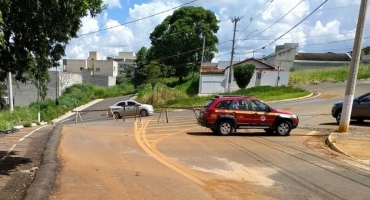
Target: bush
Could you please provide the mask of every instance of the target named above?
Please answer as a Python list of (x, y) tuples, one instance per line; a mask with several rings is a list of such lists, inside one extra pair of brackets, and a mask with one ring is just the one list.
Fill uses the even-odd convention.
[(236, 66), (235, 65), (233, 74), (236, 81), (236, 83), (240, 89), (242, 89), (246, 88), (250, 81), (254, 73), (255, 67), (253, 64), (245, 64), (247, 65), (242, 65)]

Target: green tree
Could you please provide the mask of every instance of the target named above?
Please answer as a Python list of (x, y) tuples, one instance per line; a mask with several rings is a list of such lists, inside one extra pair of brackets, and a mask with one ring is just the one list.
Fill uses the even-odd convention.
[(150, 37), (152, 45), (151, 49), (154, 57), (160, 63), (168, 66), (172, 66), (175, 72), (175, 76), (179, 78), (179, 82), (183, 83), (183, 77), (187, 76), (192, 71), (190, 63), (200, 66), (201, 56), (202, 58), (203, 35), (205, 38), (205, 47), (204, 60), (212, 60), (214, 57), (216, 52), (218, 51), (216, 45), (218, 41), (216, 34), (219, 28), (217, 19), (214, 13), (201, 7), (182, 7), (174, 12), (171, 16), (169, 16), (160, 24), (156, 26)]
[(144, 83), (146, 79), (146, 76), (144, 68), (147, 63), (147, 58), (148, 50), (146, 47), (142, 47), (136, 54), (136, 66), (134, 74), (134, 77), (131, 77), (131, 83), (136, 87)]
[(162, 74), (161, 69), (159, 66), (159, 63), (156, 61), (151, 61), (149, 64), (144, 67), (144, 72), (146, 75), (146, 82), (151, 83), (156, 83), (158, 82), (161, 75)]
[(3, 31), (4, 23), (2, 16), (1, 10), (0, 12), (0, 48), (2, 49), (4, 48), (4, 44), (5, 44)]
[(243, 65), (235, 66), (233, 69), (233, 74), (237, 84), (240, 89), (242, 89), (246, 88), (250, 81), (254, 73), (255, 67), (253, 64), (245, 64), (247, 65)]
[(370, 46), (368, 46), (364, 48), (364, 53), (365, 55), (369, 55), (370, 53)]
[[(5, 106), (6, 106), (6, 102), (4, 98), (3, 98), (5, 95), (7, 86), (5, 84), (1, 83), (0, 84), (0, 110), (4, 110)], [(11, 99), (10, 97), (9, 99)]]
[(48, 80), (48, 69), (59, 65), (59, 61), (65, 53), (65, 48), (70, 39), (78, 37), (77, 32), (81, 26), (81, 18), (85, 17), (89, 15), (93, 17), (105, 9), (107, 5), (103, 5), (103, 0), (36, 0), (32, 1), (16, 0), (2, 0), (0, 3), (0, 11), (2, 14), (4, 24), (1, 27), (4, 39), (4, 48), (0, 50), (0, 81), (5, 81), (8, 72), (12, 72), (16, 80), (23, 82), (29, 80), (33, 81), (37, 80), (40, 84), (40, 88), (44, 89), (41, 94), (45, 94), (46, 84)]

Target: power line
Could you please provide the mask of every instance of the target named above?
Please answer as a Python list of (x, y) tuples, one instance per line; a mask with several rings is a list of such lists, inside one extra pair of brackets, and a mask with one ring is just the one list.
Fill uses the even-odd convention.
[[(262, 31), (255, 35), (249, 38), (249, 39), (252, 38), (253, 38), (261, 34), (267, 30), (269, 29), (280, 21), (285, 17), (299, 5), (305, 0), (302, 0), (297, 4), (290, 10), (284, 15), (279, 19), (271, 25)], [(236, 48), (240, 46), (244, 41), (248, 39), (248, 36), (242, 40), (237, 46)]]
[(128, 22), (124, 23), (114, 26), (103, 29), (97, 30), (99, 31), (94, 31), (79, 35), (80, 36), (82, 36), (87, 35), (104, 31), (110, 29), (115, 28), (121, 26), (122, 26), (136, 22), (153, 17), (157, 15), (159, 15), (169, 11), (174, 10), (176, 9), (184, 6), (195, 2), (199, 0), (194, 0), (189, 2), (188, 2), (176, 7), (171, 8), (155, 14), (149, 15), (149, 16), (138, 19)]
[(305, 0), (302, 0), (297, 4), (284, 15), (271, 25), (259, 33), (251, 37), (252, 38), (253, 38), (263, 33), (267, 30), (271, 28), (273, 26), (279, 22), (284, 18), (290, 13), (304, 1)]
[[(356, 32), (354, 31), (350, 31), (346, 32), (343, 32), (335, 34), (318, 35), (317, 35), (302, 37), (297, 37), (281, 38), (282, 39), (293, 39), (304, 38), (308, 38), (321, 37), (330, 36), (341, 35)], [(265, 39), (260, 38), (254, 39), (250, 39), (250, 38), (247, 40), (272, 40), (267, 38)], [(363, 32), (367, 32), (370, 31), (370, 30), (366, 30)], [(243, 40), (241, 39), (237, 39), (237, 41), (239, 40)]]
[(326, 0), (322, 3), (308, 15), (294, 26), (290, 29), (274, 40), (263, 47), (256, 50), (255, 51), (262, 49), (263, 49), (268, 46), (280, 39), (285, 35), (295, 28), (299, 25), (304, 21), (318, 10), (321, 6), (325, 4), (328, 0)]
[(268, 0), (270, 1), (266, 3), (268, 4), (265, 4), (264, 8), (260, 9), (261, 11), (255, 18), (254, 16), (256, 15), (251, 16), (249, 20), (249, 23), (245, 26), (247, 27), (245, 27), (240, 31), (243, 31), (249, 26), (252, 21), (256, 19), (261, 15), (263, 14), (273, 1), (274, 0)]

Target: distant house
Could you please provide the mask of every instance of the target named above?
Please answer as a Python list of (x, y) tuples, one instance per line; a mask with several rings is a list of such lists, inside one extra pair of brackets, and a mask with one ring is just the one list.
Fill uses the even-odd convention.
[(298, 43), (286, 43), (283, 45), (276, 45), (275, 52), (269, 55), (262, 58), (262, 61), (276, 67), (280, 66), (284, 71), (306, 69), (314, 69), (332, 67), (336, 67), (348, 65), (350, 64), (351, 57), (349, 53), (334, 53), (330, 52), (326, 53), (298, 53)]
[[(219, 67), (219, 63), (205, 63), (202, 65), (201, 72), (199, 88), (199, 94), (201, 95), (227, 92), (228, 88), (228, 82), (230, 67), (223, 68), (226, 61), (221, 62), (221, 67)], [(234, 64), (233, 66), (235, 66), (247, 64), (251, 64), (255, 65), (255, 73), (247, 87), (248, 88), (257, 86), (268, 85), (274, 86), (279, 85), (288, 85), (289, 73), (288, 71), (279, 71), (272, 66), (254, 58), (250, 58), (243, 61)], [(235, 81), (232, 72), (231, 77), (231, 92), (239, 89)], [(228, 62), (230, 66), (230, 61), (228, 61)]]
[(119, 51), (118, 56), (109, 56), (108, 55), (107, 60), (113, 60), (117, 62), (118, 64), (118, 76), (126, 76), (125, 71), (126, 69), (130, 69), (132, 73), (134, 73), (135, 67), (136, 58), (136, 54), (133, 52), (120, 52)]
[(297, 54), (298, 50), (298, 43), (286, 43), (283, 45), (277, 45), (275, 49), (275, 52), (269, 55), (262, 58), (262, 61), (276, 68), (279, 67), (285, 71), (288, 71), (293, 68), (293, 63)]
[(83, 59), (63, 59), (63, 71), (69, 73), (78, 74), (82, 76), (82, 83), (89, 83), (103, 87), (107, 87), (116, 85), (116, 78), (118, 74), (118, 63), (113, 60), (101, 60), (100, 57), (99, 52), (91, 51), (89, 53), (89, 58), (85, 60)]

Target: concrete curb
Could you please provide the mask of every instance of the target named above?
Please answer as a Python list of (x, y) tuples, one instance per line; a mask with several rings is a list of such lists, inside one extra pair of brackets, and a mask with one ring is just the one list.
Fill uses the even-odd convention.
[(337, 146), (336, 143), (336, 136), (334, 136), (338, 133), (332, 133), (331, 132), (325, 141), (325, 144), (329, 146), (330, 150), (331, 148), (332, 150), (349, 157), (352, 158), (360, 163), (368, 165), (370, 164), (370, 160), (368, 160), (360, 159), (354, 156), (348, 154)]
[[(80, 111), (86, 108), (103, 100), (105, 99), (97, 99), (95, 100), (90, 102), (84, 105), (82, 105), (72, 110), (75, 111)], [(56, 119), (52, 120), (52, 121), (54, 124), (73, 115), (75, 115), (75, 113), (71, 111), (70, 111)]]
[[(40, 122), (40, 125), (39, 125), (36, 123), (31, 123), (31, 127), (39, 126), (43, 126), (49, 124), (46, 122)], [(22, 125), (17, 125), (19, 126), (14, 126), (13, 128), (17, 129), (21, 129), (26, 128)]]
[(47, 199), (54, 186), (54, 184), (56, 177), (56, 173), (58, 165), (57, 154), (57, 150), (59, 145), (61, 133), (62, 125), (56, 125), (50, 134), (49, 140), (46, 143), (45, 149), (43, 154), (43, 158), (41, 162), (40, 166), (31, 185), (26, 191), (25, 200), (32, 200)]
[(283, 100), (267, 101), (267, 103), (282, 102), (289, 101), (300, 100), (309, 98), (313, 98), (317, 97), (321, 95), (321, 93), (318, 93), (318, 94), (314, 96), (314, 93), (311, 92), (310, 94), (302, 97), (296, 98), (287, 99)]
[(325, 144), (327, 145), (333, 150), (337, 152), (350, 157), (354, 158), (356, 158), (346, 153), (338, 147), (337, 148), (335, 140), (337, 138), (333, 135), (336, 133), (330, 133), (326, 140), (325, 139)]

